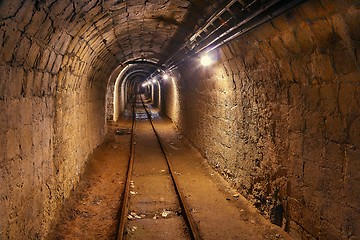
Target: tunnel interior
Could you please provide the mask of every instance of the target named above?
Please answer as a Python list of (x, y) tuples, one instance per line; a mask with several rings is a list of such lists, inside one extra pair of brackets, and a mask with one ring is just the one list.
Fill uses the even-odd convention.
[[(360, 19), (359, 0), (310, 0), (306, 1), (256, 0), (207, 1), (195, 0), (63, 0), (1, 0), (0, 8), (0, 239), (44, 239), (61, 208), (77, 185), (93, 150), (103, 142), (108, 122), (116, 121), (121, 117), (130, 98), (138, 91), (149, 97), (155, 107), (172, 120), (179, 130), (221, 175), (235, 187), (270, 221), (279, 225), (275, 213), (284, 211), (280, 225), (295, 239), (355, 239), (360, 236), (360, 163)], [(201, 65), (201, 57), (208, 54), (215, 60), (208, 66)]]

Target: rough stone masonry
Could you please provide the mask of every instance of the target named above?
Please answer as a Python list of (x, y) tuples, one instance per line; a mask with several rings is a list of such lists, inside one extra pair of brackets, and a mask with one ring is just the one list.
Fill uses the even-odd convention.
[[(360, 237), (359, 183), (360, 179), (360, 59), (360, 13), (358, 0), (310, 0), (288, 13), (279, 17), (235, 39), (218, 49), (220, 60), (208, 68), (198, 67), (195, 61), (189, 61), (174, 74), (174, 78), (161, 86), (161, 107), (209, 161), (273, 222), (284, 227), (296, 239), (355, 239)], [(89, 155), (103, 140), (106, 129), (105, 110), (107, 89), (114, 87), (108, 81), (112, 71), (124, 62), (138, 59), (165, 60), (225, 1), (175, 0), (86, 0), (82, 1), (62, 0), (1, 0), (0, 6), (0, 239), (42, 239), (46, 237), (51, 223), (78, 182)]]
[[(209, 68), (194, 68), (196, 61), (190, 63), (179, 70), (181, 77), (178, 82), (179, 93), (175, 99), (179, 99), (180, 109), (178, 114), (171, 114), (171, 107), (167, 110), (182, 131), (214, 166), (239, 189), (255, 206), (275, 223), (284, 227), (296, 239), (356, 239), (360, 237), (360, 107), (360, 18), (359, 1), (309, 1), (294, 10), (267, 23), (227, 44), (219, 49), (220, 60)], [(172, 99), (167, 99), (169, 106)]]

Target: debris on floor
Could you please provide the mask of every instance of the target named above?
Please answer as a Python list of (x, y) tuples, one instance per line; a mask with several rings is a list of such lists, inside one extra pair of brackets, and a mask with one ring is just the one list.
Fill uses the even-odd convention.
[(145, 217), (145, 215), (143, 214), (138, 215), (136, 212), (130, 212), (130, 214), (128, 214), (127, 218), (129, 219), (127, 220), (141, 219)]
[(129, 129), (124, 128), (120, 129), (117, 129), (116, 132), (117, 135), (126, 135), (131, 134), (131, 130)]
[(175, 150), (179, 150), (181, 149), (177, 147), (173, 144), (175, 143), (170, 142), (169, 146), (173, 149)]
[(161, 214), (162, 217), (165, 218), (170, 214), (173, 212), (165, 209), (164, 208)]

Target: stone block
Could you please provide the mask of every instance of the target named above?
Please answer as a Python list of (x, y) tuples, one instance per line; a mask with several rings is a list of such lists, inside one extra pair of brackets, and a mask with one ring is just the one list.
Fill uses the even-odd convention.
[(26, 37), (23, 37), (20, 41), (19, 45), (16, 50), (15, 57), (15, 61), (21, 65), (23, 64), (26, 58), (29, 53), (29, 51), (31, 44), (30, 40)]
[(19, 105), (21, 106), (21, 110), (19, 114), (21, 125), (22, 126), (27, 125), (31, 125), (32, 123), (32, 115), (33, 111), (32, 106), (32, 100), (31, 100), (27, 98), (21, 98), (20, 101)]
[(306, 108), (309, 111), (314, 112), (318, 111), (318, 109), (320, 102), (320, 91), (319, 86), (315, 85), (311, 86), (310, 86), (303, 91)]
[(309, 161), (315, 164), (319, 165), (323, 162), (324, 158), (325, 142), (326, 141), (320, 138), (318, 139), (316, 138), (306, 137), (306, 135), (305, 135), (303, 148), (304, 154), (303, 156), (306, 161)]
[(323, 8), (326, 9), (326, 10), (329, 14), (334, 13), (335, 9), (336, 11), (335, 4), (334, 6), (333, 0), (321, 0), (319, 1)]
[(43, 73), (41, 72), (36, 72), (33, 79), (33, 83), (31, 85), (32, 95), (36, 96), (40, 96), (41, 95), (41, 91), (42, 81)]
[(344, 116), (351, 114), (355, 112), (357, 108), (356, 103), (354, 100), (355, 98), (356, 100), (355, 93), (356, 88), (355, 90), (354, 84), (345, 82), (344, 83), (340, 83), (339, 96), (339, 105), (341, 114)]
[(360, 31), (357, 29), (359, 29), (360, 21), (360, 10), (357, 8), (349, 8), (344, 15), (345, 22), (347, 26), (347, 30), (351, 39), (355, 40), (360, 41)]
[(3, 99), (5, 97), (6, 91), (6, 83), (10, 77), (10, 69), (7, 67), (3, 65), (0, 65), (0, 74), (2, 77), (0, 79), (0, 99)]
[(27, 27), (26, 30), (26, 34), (27, 32), (28, 36), (35, 36), (35, 34), (39, 31), (39, 27), (41, 26), (43, 22), (46, 18), (47, 14), (43, 11), (35, 11), (33, 15), (30, 23)]
[(344, 239), (348, 238), (344, 236), (340, 228), (336, 226), (338, 221), (339, 221), (339, 215), (341, 218), (342, 214), (340, 209), (340, 212), (338, 211), (333, 210), (333, 208), (329, 208), (330, 211), (334, 212), (336, 216), (335, 217), (332, 221), (327, 218), (321, 221), (320, 238), (321, 239)]
[(332, 23), (333, 27), (334, 34), (332, 40), (331, 38), (331, 43), (333, 46), (333, 51), (340, 51), (345, 48), (349, 48), (351, 45), (351, 39), (347, 30), (347, 26), (346, 24), (343, 16), (339, 14), (335, 14), (337, 15), (334, 15), (330, 18)]
[(7, 159), (11, 159), (15, 157), (20, 154), (20, 137), (17, 131), (12, 129), (9, 129), (6, 134), (6, 157)]
[(37, 32), (35, 36), (37, 39), (41, 39), (43, 42), (48, 43), (49, 41), (50, 36), (54, 35), (53, 34), (54, 28), (52, 24), (53, 24), (53, 19), (52, 21), (49, 17), (45, 17), (47, 18), (39, 25), (39, 29)]
[(295, 198), (291, 196), (290, 196), (287, 203), (288, 205), (288, 213), (291, 219), (297, 220), (302, 219), (304, 204), (303, 199), (299, 198)]
[(293, 82), (295, 78), (292, 69), (291, 62), (288, 61), (288, 59), (282, 59), (278, 62), (279, 64), (279, 71), (281, 75), (282, 80), (283, 80), (287, 82)]
[(223, 49), (222, 47), (220, 51), (222, 54), (223, 52), (223, 54), (227, 60), (234, 58), (234, 55), (231, 51), (230, 47), (228, 45), (224, 45)]
[(326, 83), (331, 82), (335, 79), (335, 74), (333, 66), (330, 55), (326, 54), (317, 53), (313, 53), (311, 56), (311, 63), (312, 79), (314, 83)]
[(329, 115), (325, 117), (325, 122), (326, 136), (329, 140), (341, 143), (345, 142), (347, 138), (347, 123), (345, 118), (340, 115)]
[(22, 3), (19, 1), (8, 1), (4, 2), (1, 2), (0, 6), (0, 10), (2, 14), (1, 15), (1, 19), (4, 19), (14, 17), (17, 12), (18, 12), (21, 7)]
[(24, 78), (24, 72), (23, 68), (17, 67), (19, 68), (15, 68), (11, 69), (10, 76), (11, 77), (7, 79), (6, 86), (6, 93), (9, 98), (18, 98), (20, 97), (22, 93), (22, 89)]
[(33, 13), (34, 8), (34, 4), (32, 2), (24, 1), (26, 2), (22, 2), (21, 7), (16, 14), (14, 21), (16, 21), (18, 29), (18, 30), (23, 31), (24, 31), (24, 28), (30, 23)]
[(277, 59), (275, 54), (274, 54), (273, 50), (270, 45), (268, 41), (263, 41), (259, 42), (259, 50), (264, 57), (270, 62), (276, 61), (274, 60)]
[(41, 52), (41, 56), (40, 60), (38, 64), (38, 68), (41, 70), (45, 70), (46, 67), (48, 62), (49, 58), (51, 52), (47, 48), (45, 49)]
[[(309, 233), (311, 233), (311, 236), (314, 238), (318, 238), (318, 237), (320, 234), (320, 216), (319, 212), (313, 209), (308, 208), (304, 208), (303, 213), (303, 217), (304, 218), (300, 219), (301, 226)], [(309, 236), (305, 238), (302, 239), (310, 239)]]
[(300, 47), (302, 53), (303, 52), (311, 52), (315, 49), (316, 45), (316, 41), (315, 36), (308, 22), (302, 22), (298, 27), (294, 29), (296, 39)]
[(277, 36), (276, 36), (271, 39), (270, 40), (270, 44), (275, 54), (278, 58), (283, 58), (287, 56), (288, 54), (287, 50), (286, 49), (283, 44), (282, 40)]
[(69, 35), (65, 33), (63, 33), (61, 39), (62, 45), (61, 43), (61, 48), (59, 49), (60, 53), (61, 54), (65, 54), (67, 50), (68, 46), (69, 46), (72, 39), (72, 36)]
[(286, 49), (290, 52), (296, 54), (300, 53), (301, 49), (297, 40), (295, 36), (294, 31), (290, 30), (292, 31), (287, 31), (282, 34), (281, 37), (282, 40)]
[(40, 52), (40, 46), (35, 42), (37, 41), (33, 41), (29, 50), (27, 54), (26, 63), (28, 66), (33, 67), (35, 64), (35, 62), (39, 56)]
[(19, 100), (17, 99), (10, 99), (5, 101), (6, 107), (5, 109), (4, 107), (6, 118), (7, 124), (7, 128), (10, 129), (17, 129), (19, 126), (20, 120), (18, 114), (20, 111), (20, 107)]
[(360, 147), (360, 118), (356, 118), (351, 124), (349, 130), (349, 142), (355, 146)]
[(50, 53), (48, 61), (46, 66), (46, 70), (47, 72), (51, 72), (51, 71), (53, 68), (54, 63), (56, 59), (56, 53), (54, 51), (50, 51), (52, 52)]
[(304, 110), (304, 101), (305, 101), (302, 90), (298, 84), (291, 84), (289, 88), (289, 95), (290, 103), (290, 107), (293, 107), (298, 109), (298, 111), (302, 111), (303, 108)]
[(337, 100), (338, 92), (338, 85), (336, 84), (324, 84), (320, 85), (321, 109), (325, 114), (333, 114), (337, 112), (338, 112), (338, 104)]
[(317, 20), (311, 24), (311, 28), (315, 35), (316, 41), (318, 48), (323, 49), (332, 49), (332, 42), (334, 38), (334, 34), (333, 29), (331, 23), (328, 19), (320, 19), (318, 20)]
[(34, 73), (31, 69), (26, 71), (26, 79), (24, 79), (23, 86), (24, 93), (24, 97), (30, 97), (32, 94), (32, 90), (31, 90), (34, 77)]
[(290, 60), (291, 62), (291, 69), (294, 76), (294, 77), (293, 81), (302, 85), (308, 85), (311, 83), (312, 79), (312, 75), (310, 71), (309, 71), (311, 63), (311, 60), (310, 60), (308, 55), (303, 55), (305, 56), (297, 56), (297, 57)]
[(280, 32), (284, 32), (290, 29), (292, 27), (289, 24), (285, 15), (282, 15), (277, 17), (271, 21), (272, 24), (275, 28), (276, 29)]
[(358, 175), (354, 177), (347, 176), (345, 179), (345, 187), (346, 201), (350, 206), (354, 208), (358, 211), (360, 211), (360, 208), (358, 202), (358, 197), (360, 193), (360, 178)]
[(349, 147), (345, 149), (345, 154), (346, 166), (346, 171), (344, 174), (349, 178), (359, 178), (360, 172), (360, 164), (359, 160), (360, 154), (360, 150), (359, 148)]
[(289, 131), (292, 132), (303, 132), (305, 129), (305, 124), (303, 116), (304, 113), (299, 109), (295, 108), (292, 108), (289, 112)]
[(315, 196), (308, 196), (308, 195), (313, 194), (315, 190), (320, 192), (322, 185), (323, 177), (323, 173), (322, 168), (316, 163), (323, 160), (319, 159), (313, 159), (309, 161), (307, 160), (304, 161), (304, 185), (308, 188), (309, 192), (307, 194), (307, 198), (309, 198), (309, 204), (315, 204), (317, 205), (318, 203)]
[(360, 235), (360, 231), (359, 227), (360, 225), (360, 221), (359, 217), (358, 217), (360, 213), (359, 208), (348, 207), (343, 210), (342, 211), (346, 217), (346, 224), (343, 225), (341, 229), (344, 236), (343, 239), (346, 239), (346, 237), (349, 239), (357, 239), (357, 235), (358, 237)]
[(17, 30), (15, 23), (9, 23), (9, 26), (7, 26), (7, 30), (5, 33), (4, 41), (3, 43), (3, 47), (1, 50), (1, 54), (3, 61), (8, 62), (10, 62), (13, 58), (14, 51), (17, 45), (21, 35), (21, 32)]
[(292, 220), (294, 219), (290, 219), (289, 223), (289, 233), (294, 240), (299, 240), (303, 239), (303, 235), (304, 229), (295, 221)]
[(336, 73), (341, 74), (347, 74), (353, 72), (357, 70), (357, 67), (355, 57), (355, 52), (352, 50), (354, 49), (342, 49), (341, 51), (337, 51), (333, 53), (335, 69)]
[(321, 3), (319, 2), (321, 1), (312, 1), (302, 5), (301, 6), (299, 9), (302, 13), (308, 20), (312, 20), (312, 21), (326, 17), (328, 14), (328, 13)]
[(305, 116), (305, 122), (306, 120), (305, 127), (305, 131), (306, 135), (317, 138), (322, 139), (325, 135), (325, 123), (324, 117), (319, 114), (318, 112), (313, 112), (315, 113), (310, 113)]

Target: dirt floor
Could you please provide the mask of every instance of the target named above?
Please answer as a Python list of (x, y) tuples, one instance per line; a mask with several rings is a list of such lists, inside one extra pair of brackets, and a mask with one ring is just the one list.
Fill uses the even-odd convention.
[[(95, 239), (114, 239), (118, 222), (118, 212), (120, 204), (121, 195), (124, 187), (125, 175), (129, 154), (130, 136), (127, 129), (131, 128), (131, 122), (127, 120), (121, 120), (119, 123), (108, 123), (108, 132), (104, 143), (96, 149), (89, 160), (89, 164), (75, 192), (66, 203), (64, 208), (53, 232), (49, 235), (49, 239), (72, 239), (86, 240)], [(116, 130), (120, 130), (118, 135)]]
[[(178, 133), (173, 123), (168, 118), (155, 118), (154, 123), (157, 130), (167, 151), (179, 181), (180, 188), (190, 206), (191, 212), (202, 239), (292, 239), (282, 229), (272, 224), (267, 220), (250, 204), (229, 185), (207, 162), (191, 144)], [(125, 131), (116, 134), (116, 129), (123, 128), (130, 129), (130, 122), (122, 120), (118, 123), (109, 123), (106, 140), (95, 152), (76, 192), (68, 202), (57, 225), (56, 230), (51, 239), (114, 239), (118, 220), (118, 212), (129, 154), (130, 135)], [(126, 239), (189, 239), (184, 221), (179, 213), (180, 208), (172, 186), (165, 161), (162, 157), (149, 123), (143, 120), (136, 125), (136, 141), (134, 165), (129, 206), (129, 219), (126, 225)], [(153, 109), (153, 115), (158, 116), (157, 112)]]

